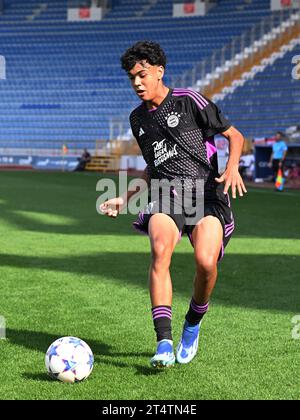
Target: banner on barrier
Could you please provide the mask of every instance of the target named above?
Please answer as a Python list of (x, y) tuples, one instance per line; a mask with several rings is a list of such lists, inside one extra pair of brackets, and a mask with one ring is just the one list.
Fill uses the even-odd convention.
[(91, 6), (91, 7), (84, 6), (82, 7), (72, 8), (68, 8), (68, 21), (76, 22), (83, 21), (101, 21), (103, 18), (105, 14), (105, 9), (102, 7)]
[(202, 16), (206, 15), (209, 10), (217, 4), (213, 1), (202, 0), (197, 0), (195, 1), (191, 0), (184, 2), (184, 1), (173, 3), (173, 17), (183, 17)]
[(298, 0), (271, 0), (271, 10), (273, 11), (277, 10), (292, 9), (300, 8), (300, 1)]
[(60, 157), (47, 157), (19, 155), (12, 156), (6, 155), (0, 155), (0, 167), (3, 166), (8, 167), (13, 166), (17, 167), (18, 166), (24, 167), (25, 166), (32, 167), (33, 169), (46, 170), (55, 170), (70, 171), (74, 170), (78, 163), (78, 157), (68, 157), (64, 156)]

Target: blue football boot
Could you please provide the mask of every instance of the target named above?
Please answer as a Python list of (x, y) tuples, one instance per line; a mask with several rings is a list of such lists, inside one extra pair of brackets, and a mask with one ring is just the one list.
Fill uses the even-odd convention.
[(181, 340), (177, 348), (177, 353), (176, 357), (179, 364), (186, 364), (190, 362), (196, 356), (198, 348), (199, 334), (201, 323), (194, 325), (190, 324), (186, 321), (185, 321), (182, 334)]
[(167, 339), (163, 339), (157, 343), (157, 349), (155, 355), (151, 358), (150, 363), (152, 367), (157, 368), (163, 368), (170, 367), (174, 366), (175, 362), (175, 357), (173, 349), (173, 341)]

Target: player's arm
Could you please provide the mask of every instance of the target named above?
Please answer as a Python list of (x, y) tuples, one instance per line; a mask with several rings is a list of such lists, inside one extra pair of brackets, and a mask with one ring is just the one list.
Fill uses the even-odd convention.
[(229, 141), (230, 147), (230, 153), (225, 172), (220, 177), (214, 179), (218, 182), (221, 183), (225, 182), (224, 194), (228, 192), (230, 186), (232, 190), (232, 197), (236, 199), (236, 189), (238, 189), (240, 196), (243, 196), (243, 192), (247, 192), (238, 170), (239, 164), (244, 142), (244, 137), (239, 131), (232, 126), (230, 122), (226, 119), (217, 105), (210, 100), (199, 93), (193, 92), (192, 111), (202, 131), (204, 139), (219, 134), (225, 137)]
[(137, 189), (133, 191), (129, 191), (129, 190), (122, 196), (121, 197), (123, 201), (122, 208), (123, 208), (128, 205), (128, 204), (130, 200), (133, 196), (142, 194), (149, 185), (150, 181), (148, 173), (148, 170), (147, 165), (141, 176), (141, 179), (145, 181), (142, 188), (137, 188)]
[(244, 143), (244, 137), (235, 127), (231, 126), (230, 128), (220, 134), (228, 140), (229, 144), (229, 158), (227, 162), (226, 168), (224, 172), (220, 178), (215, 178), (217, 182), (221, 183), (225, 181), (224, 194), (228, 193), (229, 187), (231, 187), (232, 192), (232, 197), (236, 199), (236, 191), (237, 189), (241, 198), (247, 191), (242, 178), (239, 172), (239, 163)]
[(110, 217), (117, 217), (121, 210), (125, 208), (128, 204), (130, 199), (137, 194), (139, 195), (143, 193), (149, 184), (149, 177), (147, 167), (146, 167), (143, 172), (141, 179), (145, 181), (144, 188), (138, 188), (134, 191), (129, 190), (121, 196), (111, 199), (106, 201), (100, 205), (100, 211)]
[[(142, 183), (144, 188), (138, 188), (134, 191), (129, 190), (123, 195), (107, 201), (100, 205), (100, 211), (111, 217), (116, 217), (128, 204), (131, 198), (137, 194), (142, 194), (145, 190), (149, 184), (148, 167), (147, 169), (147, 165), (142, 174), (141, 179), (147, 182)], [(129, 119), (132, 132), (134, 137), (138, 140), (138, 131), (137, 127), (133, 123), (133, 116), (134, 112), (132, 112)]]

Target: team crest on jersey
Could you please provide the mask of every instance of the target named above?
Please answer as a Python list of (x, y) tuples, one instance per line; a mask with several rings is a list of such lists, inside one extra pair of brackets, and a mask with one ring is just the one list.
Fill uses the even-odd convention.
[(170, 112), (166, 118), (168, 127), (173, 128), (177, 127), (179, 123), (181, 115), (182, 114), (180, 114), (176, 112)]

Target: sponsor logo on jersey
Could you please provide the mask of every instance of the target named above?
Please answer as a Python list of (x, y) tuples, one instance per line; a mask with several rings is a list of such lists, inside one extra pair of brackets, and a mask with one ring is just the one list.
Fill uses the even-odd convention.
[(145, 133), (142, 127), (141, 127), (139, 131), (139, 136), (142, 136), (144, 133), (145, 135)]
[(173, 157), (177, 155), (178, 155), (178, 153), (176, 149), (178, 145), (174, 145), (173, 148), (168, 150), (167, 144), (165, 144), (166, 139), (161, 140), (163, 141), (157, 142), (157, 141), (153, 143), (152, 144), (154, 148), (154, 159), (155, 157), (154, 163), (155, 167), (159, 166), (160, 164)]

